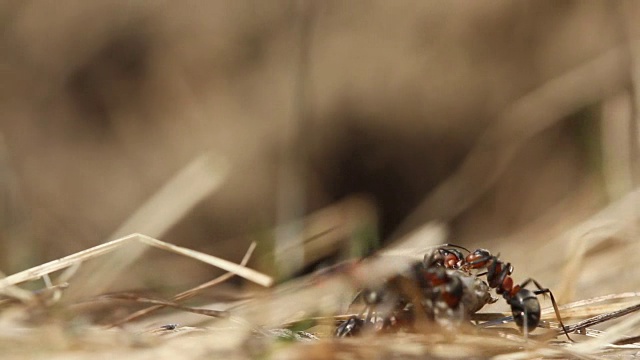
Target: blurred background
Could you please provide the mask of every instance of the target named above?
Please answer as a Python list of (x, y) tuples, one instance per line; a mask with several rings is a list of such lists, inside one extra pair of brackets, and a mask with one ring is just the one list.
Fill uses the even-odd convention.
[[(638, 69), (632, 39), (637, 38), (638, 3), (627, 1), (262, 1), (66, 1), (0, 1), (0, 247), (0, 268), (6, 275), (114, 239), (126, 229), (238, 262), (252, 240), (259, 241), (258, 269), (286, 277), (312, 268), (326, 258), (341, 259), (370, 252), (432, 220), (443, 220), (451, 229), (447, 241), (473, 248), (486, 246), (516, 266), (516, 281), (533, 276), (553, 286), (570, 250), (557, 236), (632, 190), (637, 182), (638, 131), (634, 76)], [(210, 279), (217, 270), (155, 251), (137, 262), (126, 281), (182, 287)], [(192, 199), (190, 184), (171, 182), (202, 155), (216, 159), (200, 176), (220, 178), (220, 183)], [(156, 205), (142, 216), (133, 216), (150, 201)], [(166, 226), (152, 227), (144, 216), (164, 221)]]

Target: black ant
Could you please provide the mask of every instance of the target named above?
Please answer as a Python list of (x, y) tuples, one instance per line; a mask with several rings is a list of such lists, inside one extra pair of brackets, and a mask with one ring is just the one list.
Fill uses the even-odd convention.
[[(550, 289), (544, 288), (535, 280), (530, 278), (518, 285), (514, 285), (511, 275), (513, 271), (513, 266), (500, 260), (497, 255), (492, 255), (487, 249), (478, 249), (466, 256), (463, 263), (460, 268), (467, 271), (474, 269), (487, 269), (487, 271), (476, 276), (486, 275), (489, 287), (495, 288), (497, 294), (501, 294), (511, 307), (514, 320), (517, 325), (526, 335), (531, 331), (537, 327), (540, 322), (541, 314), (540, 304), (536, 295), (549, 294), (557, 318), (565, 334), (570, 341), (573, 341), (569, 335), (562, 321), (556, 301)], [(538, 289), (534, 291), (524, 288), (532, 282)]]
[[(376, 331), (396, 330), (404, 328), (412, 328), (417, 316), (421, 316), (433, 321), (443, 320), (448, 323), (465, 319), (486, 304), (495, 301), (489, 293), (489, 286), (477, 278), (459, 270), (465, 263), (463, 254), (456, 249), (441, 247), (425, 257), (422, 262), (416, 262), (408, 273), (394, 276), (377, 289), (364, 289), (356, 297), (355, 301), (361, 299), (366, 307), (357, 316), (353, 316), (336, 328), (336, 336), (341, 337), (356, 335), (365, 326), (373, 324)], [(384, 314), (378, 322), (378, 313)], [(466, 249), (453, 245), (444, 245), (459, 248)]]

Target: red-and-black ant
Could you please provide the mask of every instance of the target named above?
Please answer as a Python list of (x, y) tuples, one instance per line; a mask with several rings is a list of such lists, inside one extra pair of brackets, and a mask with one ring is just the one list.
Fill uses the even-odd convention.
[[(485, 249), (480, 249), (470, 252), (461, 246), (446, 244), (425, 256), (423, 261), (414, 265), (411, 272), (391, 278), (379, 289), (365, 289), (357, 296), (365, 303), (365, 309), (357, 316), (353, 316), (337, 328), (336, 335), (340, 337), (354, 335), (369, 324), (376, 324), (376, 330), (394, 330), (404, 327), (412, 326), (417, 308), (429, 318), (435, 320), (441, 319), (452, 322), (463, 318), (467, 318), (485, 305), (498, 300), (491, 297), (488, 288), (494, 288), (510, 305), (515, 323), (526, 335), (539, 325), (541, 316), (540, 304), (536, 295), (549, 295), (558, 320), (567, 338), (571, 339), (562, 321), (554, 296), (548, 288), (544, 288), (535, 280), (529, 279), (518, 285), (514, 285), (512, 277), (513, 267), (510, 263), (505, 263)], [(534, 291), (524, 288), (532, 282), (538, 289)], [(471, 270), (487, 269), (482, 273), (472, 275)], [(488, 284), (479, 279), (485, 274)], [(459, 249), (465, 250), (469, 254), (465, 257)], [(375, 321), (380, 313), (382, 321)]]
[(364, 309), (356, 316), (351, 317), (336, 328), (336, 336), (341, 337), (356, 335), (364, 328), (368, 327), (378, 331), (394, 331), (413, 328), (416, 319), (425, 318), (443, 324), (450, 324), (466, 320), (486, 304), (495, 301), (490, 294), (488, 285), (477, 277), (459, 270), (464, 264), (464, 256), (457, 248), (462, 248), (454, 245), (446, 245), (425, 256), (423, 261), (415, 263), (408, 272), (393, 277), (377, 288), (362, 290), (354, 301), (361, 300), (364, 304)]
[[(502, 295), (511, 308), (514, 320), (517, 325), (526, 335), (538, 326), (541, 316), (541, 310), (537, 295), (549, 295), (557, 318), (567, 338), (572, 341), (562, 321), (557, 304), (552, 292), (548, 288), (544, 288), (535, 280), (530, 278), (518, 285), (514, 285), (511, 275), (513, 271), (513, 266), (500, 260), (497, 255), (492, 255), (487, 249), (478, 249), (468, 254), (459, 268), (468, 271), (472, 269), (486, 269), (486, 272), (475, 275), (478, 276), (486, 275), (488, 284), (492, 288), (496, 289), (496, 293)], [(524, 288), (532, 282), (538, 289), (534, 291)]]

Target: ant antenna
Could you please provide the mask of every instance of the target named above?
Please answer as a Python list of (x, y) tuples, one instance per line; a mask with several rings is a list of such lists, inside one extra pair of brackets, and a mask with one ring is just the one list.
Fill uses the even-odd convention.
[(452, 244), (446, 243), (448, 244), (443, 244), (442, 247), (451, 247), (460, 249), (464, 250), (468, 253), (471, 253), (468, 249), (462, 246), (454, 244)]

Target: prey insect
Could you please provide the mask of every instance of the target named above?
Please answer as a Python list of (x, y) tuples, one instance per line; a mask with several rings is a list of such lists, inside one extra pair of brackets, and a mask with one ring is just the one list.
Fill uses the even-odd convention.
[(458, 325), (469, 320), (470, 316), (484, 306), (497, 300), (491, 297), (489, 285), (479, 278), (461, 270), (464, 265), (464, 255), (457, 249), (462, 247), (448, 245), (439, 248), (424, 257), (423, 261), (414, 263), (407, 272), (393, 276), (378, 287), (362, 289), (351, 304), (360, 301), (364, 306), (358, 315), (354, 315), (337, 327), (335, 335), (339, 337), (353, 336), (364, 330), (371, 330), (377, 332), (393, 332), (401, 330), (413, 330), (418, 320), (423, 319), (446, 327)]

